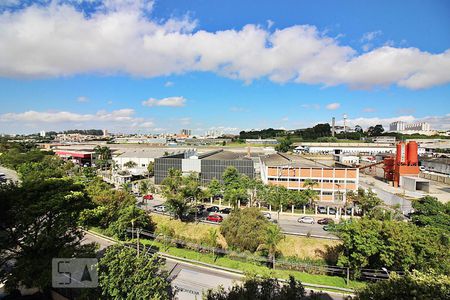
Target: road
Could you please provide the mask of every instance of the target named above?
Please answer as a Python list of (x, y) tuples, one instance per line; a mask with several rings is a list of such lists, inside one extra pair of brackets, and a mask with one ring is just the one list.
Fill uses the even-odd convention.
[[(230, 272), (216, 269), (208, 267), (195, 265), (190, 263), (169, 258), (165, 258), (166, 262), (165, 268), (169, 271), (169, 276), (172, 280), (172, 286), (177, 290), (176, 299), (182, 300), (201, 299), (202, 297), (202, 293), (208, 289), (215, 288), (221, 285), (226, 289), (236, 283), (241, 281), (244, 275), (237, 274)], [(82, 243), (87, 243), (94, 242), (100, 245), (100, 249), (104, 249), (115, 243), (112, 241), (92, 234), (86, 231)], [(341, 300), (346, 299), (344, 294), (328, 292), (321, 297), (321, 299), (330, 299)]]
[(9, 181), (18, 182), (19, 180), (19, 178), (17, 172), (13, 170), (6, 168), (2, 166), (0, 166), (0, 173), (4, 173)]
[[(280, 214), (280, 218), (278, 222), (281, 228), (284, 232), (302, 235), (306, 235), (309, 234), (314, 237), (320, 237), (327, 238), (336, 239), (337, 237), (331, 233), (323, 230), (323, 225), (317, 224), (304, 224), (297, 221), (299, 217), (285, 214)], [(155, 199), (147, 201), (146, 203), (140, 206), (147, 210), (154, 211), (154, 207), (163, 204), (164, 200), (156, 195), (155, 194)], [(319, 215), (321, 216), (313, 216), (317, 220), (326, 217), (333, 218), (333, 216)], [(277, 219), (277, 212), (271, 212), (272, 221)], [(229, 215), (226, 214), (222, 214), (218, 213), (225, 218)], [(207, 216), (206, 211), (202, 218)], [(137, 198), (141, 201), (142, 201), (142, 198)]]

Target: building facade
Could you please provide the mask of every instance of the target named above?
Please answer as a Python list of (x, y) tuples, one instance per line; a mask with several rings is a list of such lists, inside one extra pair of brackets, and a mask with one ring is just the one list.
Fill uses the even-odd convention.
[[(320, 205), (333, 206), (343, 206), (346, 201), (346, 196), (348, 191), (357, 191), (359, 184), (359, 169), (355, 168), (339, 168), (313, 165), (310, 161), (298, 159), (292, 156), (288, 156), (279, 154), (274, 154), (261, 158), (261, 179), (266, 184), (282, 186), (292, 190), (302, 190), (310, 188), (318, 192), (319, 199), (315, 202)], [(313, 186), (306, 186), (305, 183), (308, 179), (316, 184)]]

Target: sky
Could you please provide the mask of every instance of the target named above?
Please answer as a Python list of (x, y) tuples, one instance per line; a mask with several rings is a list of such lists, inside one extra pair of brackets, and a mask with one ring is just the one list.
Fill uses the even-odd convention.
[(197, 135), (215, 129), (228, 133), (237, 133), (242, 130), (273, 128), (299, 129), (330, 121), (333, 116), (340, 125), (345, 113), (351, 126), (359, 125), (364, 128), (381, 123), (387, 129), (389, 123), (399, 120), (410, 122), (427, 121), (435, 129), (450, 129), (450, 1), (383, 0), (373, 1), (270, 1), (232, 0), (148, 1), (114, 0), (32, 1), (0, 0), (0, 133), (32, 133), (41, 131), (96, 128), (118, 133), (145, 133), (178, 132), (183, 128), (192, 129)]

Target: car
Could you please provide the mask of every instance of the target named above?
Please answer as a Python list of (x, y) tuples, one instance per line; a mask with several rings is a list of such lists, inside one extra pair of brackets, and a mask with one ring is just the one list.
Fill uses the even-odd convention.
[(205, 211), (205, 205), (201, 204), (202, 205), (197, 205), (196, 207), (199, 212), (203, 211), (204, 209)]
[(156, 211), (160, 212), (164, 212), (166, 211), (166, 207), (163, 205), (157, 205), (159, 206), (155, 206), (154, 209)]
[(300, 217), (298, 220), (299, 223), (301, 223), (314, 224), (315, 222), (314, 218), (306, 216), (302, 216), (304, 217)]
[(219, 212), (220, 210), (221, 209), (217, 206), (210, 206), (212, 207), (208, 207), (206, 210), (209, 212)]
[(219, 223), (223, 221), (223, 217), (217, 214), (211, 214), (213, 215), (209, 215), (206, 219), (208, 221), (213, 222), (217, 222)]
[(335, 215), (337, 211), (335, 208), (331, 207), (330, 207), (328, 211), (330, 213), (328, 214)]
[(345, 213), (346, 211), (346, 215), (351, 216), (352, 214), (352, 208), (346, 208)]
[(144, 194), (143, 199), (148, 200), (153, 200), (154, 199), (153, 195), (149, 194), (146, 195), (145, 196)]
[(319, 224), (324, 225), (330, 224), (335, 222), (330, 218), (322, 218), (324, 219), (320, 219), (316, 222)]
[(271, 219), (271, 214), (268, 212), (264, 212), (263, 215), (265, 217), (269, 220)]
[(225, 208), (221, 210), (220, 209), (220, 213), (225, 214), (230, 214), (232, 209), (230, 208)]
[(319, 207), (318, 208), (318, 213), (322, 214), (326, 214), (327, 212), (327, 211), (326, 207), (321, 206)]

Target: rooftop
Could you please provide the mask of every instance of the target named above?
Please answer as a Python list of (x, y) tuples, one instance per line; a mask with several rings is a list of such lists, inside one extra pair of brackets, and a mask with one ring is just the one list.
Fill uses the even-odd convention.
[(313, 168), (331, 167), (322, 163), (311, 160), (298, 156), (278, 153), (274, 154), (271, 154), (261, 157), (261, 161), (268, 166), (283, 166), (300, 167)]
[(205, 153), (201, 155), (199, 155), (199, 159), (210, 160), (249, 160), (249, 156), (248, 158), (245, 153), (238, 153), (229, 151), (219, 150), (215, 150), (217, 151), (213, 151)]

